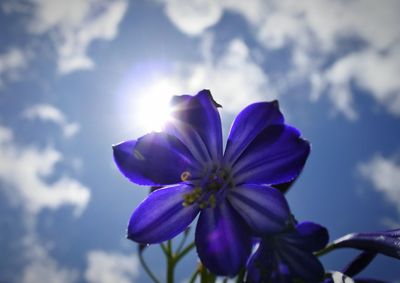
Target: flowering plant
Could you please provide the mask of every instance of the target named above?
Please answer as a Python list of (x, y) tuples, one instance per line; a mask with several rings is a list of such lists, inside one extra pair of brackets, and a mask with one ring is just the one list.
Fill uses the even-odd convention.
[[(287, 188), (300, 174), (310, 152), (310, 146), (297, 129), (286, 124), (277, 101), (254, 103), (241, 111), (233, 122), (224, 151), (223, 145), (221, 119), (218, 111), (219, 105), (208, 90), (204, 90), (193, 96), (188, 95), (176, 96), (172, 99), (172, 118), (166, 122), (163, 131), (150, 133), (136, 140), (126, 141), (113, 146), (114, 160), (122, 174), (134, 183), (154, 188), (147, 198), (135, 209), (128, 224), (127, 238), (139, 244), (139, 255), (143, 252), (145, 245), (159, 243), (168, 259), (167, 270), (167, 282), (174, 282), (174, 268), (178, 261), (195, 247), (202, 267), (196, 269), (192, 276), (193, 283), (199, 276), (202, 282), (215, 282), (217, 276), (236, 278), (236, 282), (321, 282), (333, 277), (326, 273), (317, 256), (338, 248), (351, 247), (365, 251), (360, 259), (356, 260), (350, 273), (347, 269), (343, 273), (353, 277), (368, 264), (376, 253), (381, 253), (399, 258), (399, 231), (370, 234), (352, 234), (328, 245), (328, 231), (320, 225), (310, 222), (298, 223), (292, 214), (284, 194)], [(185, 247), (183, 242), (176, 251), (172, 250), (171, 239), (182, 233), (185, 241), (188, 236), (187, 228), (198, 216), (194, 242)], [(159, 281), (141, 257), (145, 269), (155, 283)]]

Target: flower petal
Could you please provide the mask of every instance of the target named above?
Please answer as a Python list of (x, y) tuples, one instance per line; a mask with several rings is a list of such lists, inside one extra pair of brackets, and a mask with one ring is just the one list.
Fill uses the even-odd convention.
[(247, 264), (247, 275), (246, 282), (250, 283), (269, 282), (271, 278), (273, 271), (275, 263), (275, 255), (273, 250), (267, 248), (267, 246), (262, 242), (259, 246), (255, 252), (250, 258)]
[(328, 230), (324, 227), (318, 224), (311, 222), (303, 222), (296, 225), (296, 229), (297, 233), (291, 234), (286, 237), (285, 236), (285, 240), (291, 244), (296, 246), (302, 249), (310, 252), (314, 252), (322, 249), (328, 244), (329, 238)]
[(191, 171), (196, 165), (194, 159), (186, 148), (176, 137), (162, 133), (152, 133), (142, 137), (136, 141), (127, 141), (113, 146), (114, 159), (119, 169), (128, 179), (137, 184), (154, 186), (161, 185), (175, 184), (181, 182), (181, 174), (186, 171)]
[(251, 104), (239, 113), (232, 125), (228, 139), (224, 157), (227, 163), (233, 164), (241, 154), (260, 132), (270, 125), (281, 124), (285, 121), (279, 109), (278, 101), (275, 101), (269, 102), (263, 102)]
[(342, 272), (347, 275), (352, 277), (356, 275), (365, 269), (373, 260), (376, 256), (377, 255), (375, 252), (363, 251), (355, 258), (344, 268)]
[(220, 276), (233, 276), (237, 274), (244, 265), (251, 251), (251, 246), (252, 242), (249, 229), (245, 223), (229, 203), (225, 201), (216, 207), (204, 209), (201, 213), (199, 219), (196, 229), (195, 239), (198, 255), (205, 266), (213, 273)]
[(354, 233), (344, 236), (337, 240), (333, 244), (333, 248), (354, 248), (367, 251), (379, 253), (395, 258), (400, 259), (400, 229), (390, 230), (381, 232), (367, 233)]
[(279, 190), (281, 193), (286, 194), (293, 185), (298, 178), (297, 176), (296, 178), (291, 181), (277, 184), (271, 186)]
[[(194, 96), (177, 96), (173, 97), (172, 102), (173, 107), (172, 116), (173, 118), (171, 123), (176, 123), (173, 121), (177, 121), (176, 127), (179, 128), (179, 123), (185, 125), (189, 126), (195, 130), (202, 139), (208, 150), (210, 155), (214, 161), (221, 160), (222, 154), (222, 128), (220, 116), (217, 108), (218, 104), (213, 99), (209, 90), (203, 90)], [(186, 130), (182, 129), (181, 132)]]
[(233, 167), (233, 173), (236, 184), (249, 183), (276, 184), (287, 182), (293, 180), (301, 171), (309, 154), (310, 146), (308, 142), (301, 138), (298, 130), (292, 127), (285, 125), (273, 125), (268, 127), (257, 136), (244, 152)]
[(185, 144), (188, 149), (193, 156), (198, 162), (204, 166), (206, 166), (212, 161), (212, 157), (209, 151), (202, 138), (195, 129), (188, 124), (176, 120), (172, 123), (167, 123), (164, 128), (165, 132), (172, 135), (176, 137)]
[(251, 228), (256, 236), (261, 236), (266, 234), (279, 232), (285, 229), (289, 225), (291, 213), (285, 198), (279, 191), (271, 187), (266, 186), (245, 184), (234, 188), (229, 191), (228, 199), (237, 212), (239, 213)]
[(309, 283), (315, 283), (319, 282), (323, 279), (324, 273), (324, 269), (322, 265), (318, 259), (311, 253), (298, 248), (294, 246), (285, 244), (281, 244), (279, 249), (277, 249), (277, 253), (279, 253), (280, 258), (286, 263), (293, 277), (297, 277)]
[(185, 207), (182, 205), (183, 201), (183, 195), (189, 193), (192, 189), (191, 187), (184, 185), (179, 185), (156, 190), (153, 192), (136, 208), (131, 217), (128, 227), (128, 233), (127, 237), (132, 240), (141, 243), (157, 243), (169, 240), (181, 232), (191, 223), (198, 213), (199, 209), (197, 205), (193, 205)]
[(288, 283), (293, 282), (290, 272), (286, 263), (281, 261), (268, 241), (262, 241), (262, 244), (258, 247), (256, 251), (251, 257), (248, 262), (247, 267), (247, 277), (246, 282), (249, 283), (274, 282), (275, 283)]

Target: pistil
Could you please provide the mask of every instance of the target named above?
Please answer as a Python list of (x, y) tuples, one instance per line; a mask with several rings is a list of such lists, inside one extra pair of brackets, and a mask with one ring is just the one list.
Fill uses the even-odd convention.
[(216, 166), (201, 178), (197, 179), (190, 179), (193, 177), (190, 172), (184, 171), (181, 175), (182, 181), (186, 182), (194, 187), (192, 191), (188, 193), (183, 195), (183, 201), (182, 205), (186, 207), (191, 205), (197, 203), (200, 209), (204, 209), (209, 207), (214, 208), (221, 199), (225, 194), (223, 192), (228, 185), (230, 184), (229, 179), (229, 175), (227, 171)]

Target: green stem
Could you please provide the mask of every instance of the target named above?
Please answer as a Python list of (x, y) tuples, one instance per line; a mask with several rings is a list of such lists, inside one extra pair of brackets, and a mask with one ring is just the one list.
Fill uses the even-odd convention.
[(169, 256), (167, 261), (167, 282), (169, 283), (173, 283), (174, 281), (174, 275), (175, 263), (176, 263), (173, 257)]
[(324, 255), (332, 251), (338, 247), (333, 243), (331, 243), (329, 244), (323, 249), (313, 254), (318, 257), (319, 257)]
[(192, 243), (185, 247), (180, 253), (176, 255), (175, 260), (175, 262), (178, 262), (180, 260), (195, 247), (195, 243), (193, 241)]
[(208, 277), (207, 270), (204, 266), (203, 264), (201, 269), (200, 276), (200, 282), (203, 283), (208, 283), (208, 279), (207, 281)]
[(172, 240), (168, 240), (166, 249), (167, 263), (167, 283), (174, 283), (174, 272), (176, 261), (174, 257), (174, 256), (172, 248)]
[(214, 283), (215, 283), (216, 279), (216, 275), (213, 274), (209, 272), (208, 279), (209, 277), (209, 281), (207, 282)]
[(192, 275), (189, 281), (189, 283), (194, 283), (199, 274), (199, 270), (197, 269)]
[(245, 269), (243, 268), (239, 273), (236, 280), (236, 283), (240, 283), (244, 282)]
[(161, 283), (160, 282), (157, 278), (152, 272), (148, 266), (143, 256), (142, 250), (141, 252), (139, 249), (138, 253), (140, 262), (143, 267), (145, 271), (153, 281), (153, 282), (157, 283)]
[(203, 264), (202, 263), (200, 270), (200, 282), (203, 283), (215, 283), (216, 279), (216, 275), (215, 275), (207, 270)]
[(169, 252), (168, 248), (163, 244), (165, 243), (161, 243), (160, 246), (165, 256), (168, 257), (169, 256)]
[(167, 244), (167, 248), (169, 252), (170, 256), (171, 255), (173, 254), (172, 247), (172, 240), (168, 240)]
[(187, 234), (185, 232), (184, 235), (183, 235), (181, 240), (176, 251), (177, 254), (179, 254), (183, 247), (185, 243), (187, 238)]

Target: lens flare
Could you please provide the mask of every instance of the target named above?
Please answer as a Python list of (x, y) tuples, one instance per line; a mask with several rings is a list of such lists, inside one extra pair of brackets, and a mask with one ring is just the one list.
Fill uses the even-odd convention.
[(170, 119), (171, 109), (170, 104), (170, 100), (172, 96), (171, 85), (168, 81), (160, 80), (142, 91), (138, 94), (137, 99), (135, 110), (135, 117), (136, 123), (143, 129), (148, 132), (155, 131), (161, 131), (164, 124)]

